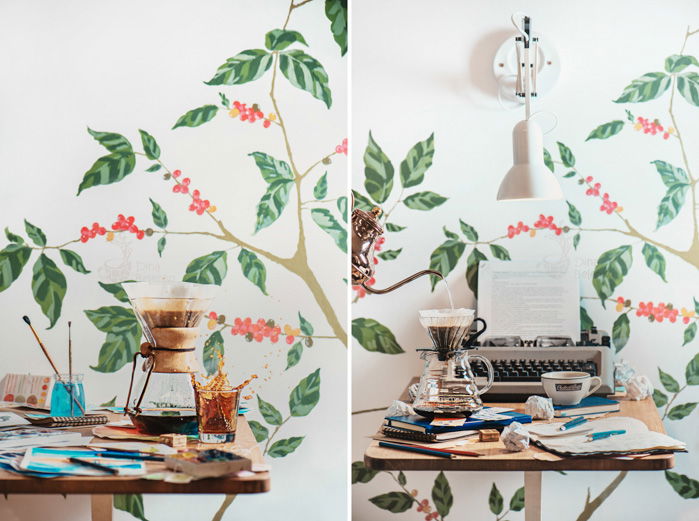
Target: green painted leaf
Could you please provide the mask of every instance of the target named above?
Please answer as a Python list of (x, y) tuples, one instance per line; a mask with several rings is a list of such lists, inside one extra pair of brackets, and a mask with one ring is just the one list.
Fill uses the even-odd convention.
[(549, 151), (545, 148), (544, 149), (544, 162), (547, 167), (553, 172), (555, 171), (555, 164), (554, 164), (551, 156)]
[(134, 153), (131, 151), (118, 151), (102, 157), (98, 158), (92, 166), (85, 174), (81, 183), (80, 183), (77, 195), (86, 189), (96, 186), (110, 184), (120, 181), (125, 177), (133, 172), (136, 162)]
[(387, 327), (375, 320), (370, 318), (356, 318), (352, 320), (352, 335), (365, 350), (372, 352), (377, 352), (387, 354), (398, 354), (404, 352), (393, 334)]
[(333, 239), (336, 244), (343, 252), (347, 253), (347, 229), (341, 224), (336, 219), (328, 209), (322, 208), (313, 208), (311, 211), (311, 216), (314, 222)]
[(347, 214), (348, 206), (348, 200), (346, 196), (340, 196), (337, 201), (337, 207), (343, 221), (346, 223), (348, 222), (348, 212)]
[(220, 92), (218, 93), (221, 101), (222, 106), (228, 109), (230, 109), (230, 101), (226, 95), (224, 93)]
[(632, 123), (636, 123), (636, 119), (632, 113), (627, 109), (625, 109), (626, 117), (627, 115), (627, 120)]
[(467, 258), (467, 264), (466, 277), (467, 283), (476, 298), (478, 297), (478, 276), (479, 262), (488, 260), (486, 256), (476, 248), (474, 248)]
[(666, 194), (662, 199), (658, 207), (658, 217), (656, 225), (656, 230), (662, 226), (667, 224), (673, 220), (678, 214), (685, 202), (685, 196), (690, 187), (690, 184), (678, 183), (668, 188)]
[(279, 57), (279, 67), (281, 72), (290, 82), (294, 86), (308, 92), (314, 97), (324, 102), (328, 109), (332, 106), (332, 98), (331, 91), (328, 84), (328, 76), (322, 65), (314, 58), (299, 49), (280, 52)]
[(561, 158), (561, 160), (565, 167), (569, 168), (573, 168), (575, 165), (575, 158), (573, 154), (569, 148), (564, 144), (558, 141), (557, 144)]
[(118, 306), (104, 306), (94, 310), (85, 310), (84, 313), (97, 329), (103, 332), (112, 333), (131, 333), (138, 329), (140, 335), (140, 327), (137, 319), (133, 311), (129, 308)]
[(265, 50), (261, 49), (251, 49), (242, 52), (226, 60), (226, 62), (219, 67), (212, 79), (205, 83), (208, 85), (232, 85), (241, 84), (259, 79), (272, 65), (272, 55)]
[(495, 483), (493, 483), (490, 492), (488, 501), (490, 510), (493, 514), (498, 515), (502, 512), (504, 505), (504, 500)]
[(263, 425), (261, 423), (254, 420), (248, 420), (248, 423), (252, 431), (254, 436), (257, 443), (261, 442), (268, 438), (269, 434), (269, 430)]
[(413, 503), (413, 497), (404, 492), (390, 492), (376, 496), (369, 499), (370, 502), (379, 508), (395, 513), (401, 513), (410, 509)]
[(660, 382), (667, 391), (671, 393), (676, 393), (680, 391), (680, 385), (672, 376), (658, 368)]
[(386, 223), (385, 225), (385, 229), (389, 232), (399, 232), (407, 228), (404, 226), (397, 225), (393, 223)]
[(371, 481), (380, 471), (373, 470), (366, 467), (362, 461), (354, 461), (351, 466), (351, 484), (362, 483), (367, 483)]
[(216, 115), (219, 109), (218, 106), (210, 104), (211, 105), (206, 105), (190, 110), (180, 117), (172, 128), (173, 129), (181, 127), (197, 127), (213, 119)]
[(261, 290), (264, 295), (267, 295), (266, 286), (266, 268), (263, 262), (258, 258), (256, 254), (243, 248), (242, 247), (237, 259), (241, 267), (242, 272), (245, 277)]
[(689, 478), (688, 476), (665, 470), (665, 476), (667, 481), (680, 496), (686, 499), (690, 499), (699, 498), (699, 481)]
[(664, 161), (656, 160), (651, 162), (655, 167), (663, 182), (668, 188), (679, 183), (688, 184), (690, 181), (686, 172), (680, 167), (676, 167), (671, 164)]
[(613, 101), (616, 103), (634, 103), (650, 101), (659, 97), (667, 90), (670, 85), (671, 80), (669, 76), (662, 72), (651, 72), (633, 80), (624, 90), (620, 97)]
[(507, 261), (511, 260), (510, 254), (506, 248), (502, 246), (495, 244), (490, 244), (490, 250), (494, 257), (500, 260)]
[(133, 151), (132, 146), (128, 140), (122, 135), (117, 133), (96, 131), (88, 128), (88, 132), (90, 135), (110, 152), (125, 152), (132, 153)]
[(346, 54), (348, 46), (348, 15), (347, 0), (325, 0), (325, 11), (326, 17), (330, 20), (331, 24), (330, 28), (334, 39), (340, 48), (342, 57)]
[[(448, 239), (437, 247), (431, 254), (429, 268), (438, 271), (445, 277), (456, 267), (466, 247), (465, 243), (457, 240)], [(436, 276), (430, 274), (431, 288), (433, 292), (436, 284), (441, 280)]]
[(12, 243), (0, 251), (0, 292), (5, 290), (18, 278), (31, 255), (32, 251), (30, 248), (22, 244)]
[(191, 282), (203, 284), (210, 284), (221, 285), (227, 274), (227, 253), (224, 251), (215, 251), (209, 254), (199, 257), (190, 262), (186, 269), (183, 279), (184, 282)]
[(695, 313), (699, 314), (699, 300), (698, 302), (696, 298), (693, 298), (694, 305), (695, 311)]
[[(370, 131), (367, 147), (364, 154), (365, 174), (364, 186), (370, 197), (379, 204), (384, 203), (390, 195), (393, 188), (394, 168), (392, 164), (381, 148), (374, 140)], [(369, 202), (369, 211), (373, 206)], [(357, 201), (355, 192), (355, 203)]]
[(443, 232), (446, 237), (446, 238), (451, 239), (457, 240), (459, 239), (459, 235), (455, 233), (448, 230), (446, 226), (443, 226)]
[(426, 140), (417, 142), (409, 151), (405, 159), (401, 162), (400, 169), (400, 179), (404, 188), (414, 187), (422, 183), (424, 179), (425, 172), (432, 164), (434, 153), (434, 132)]
[(113, 497), (113, 505), (115, 509), (121, 510), (130, 513), (132, 516), (141, 521), (147, 521), (144, 511), (143, 498), (141, 494), (115, 494)]
[(163, 229), (167, 227), (168, 223), (168, 219), (166, 213), (158, 203), (149, 198), (152, 206), (152, 218), (155, 225)]
[(434, 482), (431, 495), (436, 509), (439, 514), (442, 518), (448, 515), (453, 505), (454, 500), (450, 485), (446, 477), (442, 471), (440, 471)]
[(298, 364), (302, 356), (303, 350), (303, 346), (301, 342), (296, 342), (289, 350), (287, 353), (287, 365), (285, 370), (287, 370), (294, 366)]
[(430, 191), (424, 191), (415, 193), (403, 199), (403, 203), (410, 209), (428, 211), (444, 203), (447, 199), (447, 198)]
[(685, 69), (687, 66), (692, 65), (699, 66), (699, 62), (697, 60), (694, 56), (686, 55), (679, 55), (675, 54), (668, 57), (665, 61), (665, 70), (669, 73), (678, 73)]
[(249, 154), (254, 160), (264, 180), (269, 184), (282, 179), (292, 180), (293, 182), (294, 176), (289, 164), (282, 160), (279, 160), (263, 152), (253, 152)]
[(580, 306), (580, 324), (581, 330), (590, 330), (595, 327), (593, 322), (591, 318), (584, 307)]
[(281, 215), (288, 202), (289, 194), (293, 185), (294, 176), (288, 164), (282, 160), (278, 160), (262, 152), (254, 152), (250, 154), (254, 159), (264, 180), (268, 183), (267, 189), (257, 206), (257, 216), (255, 233), (276, 221)]
[(302, 333), (307, 336), (312, 336), (314, 332), (314, 329), (310, 322), (303, 317), (299, 311), (298, 313), (300, 328)]
[(566, 201), (568, 208), (568, 216), (571, 223), (576, 226), (580, 226), (582, 221), (581, 215), (578, 209), (570, 202)]
[(696, 354), (686, 367), (685, 374), (687, 385), (699, 385), (699, 354)]
[(165, 235), (158, 240), (157, 245), (157, 250), (159, 257), (162, 257), (162, 254), (165, 248), (167, 241)]
[(87, 270), (84, 265), (81, 256), (75, 252), (71, 250), (65, 249), (59, 249), (60, 256), (65, 265), (70, 267), (79, 273), (86, 274), (90, 273), (90, 270)]
[(110, 400), (101, 404), (100, 403), (100, 407), (115, 407), (117, 397), (115, 396)]
[(139, 131), (141, 138), (144, 152), (147, 158), (151, 160), (156, 160), (160, 157), (161, 151), (154, 137), (147, 132), (143, 130), (139, 129)]
[(525, 505), (525, 492), (524, 487), (519, 487), (511, 498), (509, 505), (510, 510), (514, 512), (518, 512), (524, 509)]
[(371, 211), (374, 206), (375, 206), (368, 198), (364, 196), (360, 193), (354, 190), (352, 190), (354, 201), (354, 208), (358, 208), (364, 211)]
[(23, 238), (11, 232), (8, 227), (5, 227), (5, 233), (7, 240), (14, 243), (23, 244), (25, 242)]
[(698, 323), (694, 322), (687, 326), (688, 327), (684, 330), (683, 337), (683, 346), (687, 344), (692, 341), (695, 337), (697, 332), (697, 324)]
[(586, 139), (586, 141), (593, 139), (606, 139), (617, 134), (622, 130), (625, 123), (621, 120), (616, 120), (603, 124), (597, 127), (590, 133)]
[(161, 165), (157, 163), (156, 163), (147, 168), (146, 171), (150, 173), (159, 171), (161, 169)]
[(658, 408), (662, 407), (667, 404), (668, 400), (668, 397), (661, 391), (657, 389), (654, 389), (652, 396), (654, 402), (656, 407)]
[(628, 272), (632, 264), (632, 249), (630, 245), (623, 245), (619, 247), (605, 252), (599, 257), (593, 273), (593, 285), (599, 297), (603, 307), (607, 307), (605, 300), (611, 296), (616, 288), (620, 285), (624, 277)]
[(630, 335), (630, 323), (627, 313), (622, 313), (614, 322), (612, 330), (612, 340), (616, 352), (619, 352), (626, 344)]
[(283, 420), (280, 412), (270, 403), (263, 400), (259, 395), (257, 395), (258, 401), (258, 409), (260, 413), (268, 424), (278, 426), (282, 424)]
[(576, 250), (578, 246), (580, 241), (581, 236), (580, 233), (576, 233), (573, 238), (573, 245)]
[(459, 221), (461, 230), (464, 235), (468, 240), (473, 241), (478, 241), (479, 235), (474, 227), (466, 223), (460, 219)]
[(116, 283), (108, 283), (98, 282), (101, 287), (106, 291), (114, 296), (119, 302), (129, 303), (129, 299), (127, 294), (122, 285), (123, 283), (136, 282), (133, 280), (129, 280)]
[(668, 419), (673, 420), (680, 420), (686, 417), (692, 413), (697, 406), (696, 402), (687, 403), (679, 404), (671, 408), (667, 415)]
[(699, 75), (695, 72), (686, 72), (677, 76), (677, 90), (689, 103), (695, 106), (699, 106)]
[(65, 277), (54, 261), (42, 253), (38, 258), (33, 267), (32, 290), (35, 300), (41, 308), (43, 313), (50, 321), (49, 329), (53, 327), (60, 316), (62, 307), (62, 302), (67, 289), (67, 283)]
[(43, 231), (38, 227), (30, 223), (26, 219), (24, 220), (25, 226), (25, 230), (30, 239), (38, 246), (42, 246), (42, 247), (46, 245), (46, 237)]
[(203, 365), (207, 376), (210, 376), (217, 372), (220, 357), (224, 356), (224, 340), (220, 331), (214, 331), (207, 339), (204, 344), (203, 351)]
[(642, 250), (646, 265), (653, 271), (659, 275), (664, 282), (667, 282), (665, 275), (666, 263), (665, 259), (661, 252), (653, 245), (645, 243)]
[(326, 171), (320, 178), (317, 182), (315, 186), (313, 191), (314, 197), (318, 200), (322, 200), (327, 196), (328, 190), (327, 175)]
[(131, 362), (133, 355), (140, 349), (141, 328), (137, 318), (131, 309), (119, 306), (106, 306), (93, 310), (84, 310), (87, 317), (101, 332), (107, 332), (106, 339), (100, 349), (97, 366), (90, 366), (97, 371), (107, 373), (115, 372)]
[(296, 450), (305, 437), (292, 437), (279, 440), (273, 443), (266, 454), (272, 458), (279, 458), (287, 456)]
[(298, 385), (291, 392), (289, 398), (289, 407), (291, 416), (300, 417), (308, 415), (318, 403), (320, 398), (320, 368), (316, 370), (300, 381)]
[(281, 29), (275, 29), (268, 32), (265, 36), (265, 46), (271, 51), (280, 51), (285, 49), (294, 43), (301, 43), (307, 46), (308, 45), (303, 36), (297, 31)]
[(402, 252), (402, 248), (395, 250), (388, 250), (378, 253), (377, 256), (381, 259), (385, 261), (393, 260), (397, 258), (400, 254)]
[(405, 486), (407, 483), (407, 479), (405, 475), (402, 471), (400, 471), (398, 477), (398, 482), (401, 486)]
[(573, 177), (577, 175), (576, 171), (572, 170), (563, 175), (564, 178), (569, 178)]

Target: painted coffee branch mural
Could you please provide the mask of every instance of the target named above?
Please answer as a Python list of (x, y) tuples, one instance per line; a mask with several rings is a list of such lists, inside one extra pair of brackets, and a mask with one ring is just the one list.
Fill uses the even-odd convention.
[[(594, 141), (612, 139), (621, 132), (635, 133), (638, 140), (654, 139), (666, 142), (667, 152), (647, 165), (633, 165), (642, 181), (642, 189), (657, 192), (655, 230), (645, 230), (625, 215), (624, 207), (635, 204), (622, 195), (605, 191), (604, 174), (594, 175), (585, 170), (585, 156), (576, 157), (575, 146), (558, 142), (555, 150), (545, 150), (545, 163), (559, 178), (566, 197), (567, 216), (554, 216), (532, 212), (492, 236), (485, 237), (464, 218), (439, 226), (446, 239), (435, 247), (425, 264), (445, 274), (465, 278), (469, 288), (477, 298), (478, 263), (489, 259), (510, 260), (509, 241), (534, 241), (547, 234), (569, 236), (574, 249), (595, 250), (594, 235), (607, 234), (618, 238), (618, 247), (593, 253), (597, 259), (591, 279), (595, 294), (581, 296), (581, 327), (585, 329), (595, 326), (587, 310), (596, 305), (604, 311), (605, 323), (596, 325), (603, 329), (611, 329), (613, 346), (617, 353), (623, 350), (632, 336), (634, 322), (646, 319), (665, 331), (668, 341), (662, 356), (689, 358), (683, 374), (671, 375), (659, 367), (653, 397), (664, 421), (679, 422), (694, 413), (698, 403), (682, 398), (687, 387), (699, 385), (699, 358), (695, 343), (699, 318), (699, 301), (692, 291), (697, 288), (672, 276), (673, 266), (682, 262), (699, 269), (699, 236), (697, 194), (698, 178), (687, 157), (686, 148), (699, 137), (683, 134), (682, 118), (696, 118), (699, 107), (699, 60), (685, 51), (687, 44), (699, 31), (687, 29), (678, 53), (669, 55), (664, 63), (653, 64), (652, 71), (633, 79), (620, 93), (609, 109), (611, 119), (588, 132), (586, 154), (594, 154)], [(364, 193), (354, 192), (355, 204), (365, 210), (377, 205), (389, 208), (382, 217), (387, 236), (381, 247), (379, 264), (399, 258), (404, 249), (411, 249), (410, 230), (400, 224), (394, 209), (402, 206), (412, 210), (428, 211), (446, 202), (446, 197), (427, 190), (414, 193), (409, 190), (425, 182), (435, 153), (435, 134), (413, 146), (397, 170), (370, 133), (365, 155)], [(369, 499), (376, 507), (395, 513), (418, 511), (427, 521), (447, 518), (455, 500), (447, 477), (440, 472), (429, 495), (409, 487), (409, 474), (388, 472), (396, 483), (396, 489)], [(377, 318), (362, 318), (362, 300), (370, 296), (360, 287), (355, 287), (352, 334), (358, 345), (371, 352), (396, 354), (404, 352), (392, 331)], [(682, 300), (669, 302), (661, 293), (648, 300), (631, 300), (625, 296), (624, 280), (632, 270), (646, 270), (664, 283), (681, 288)], [(487, 500), (495, 521), (510, 517), (524, 508), (523, 488), (512, 492), (508, 503), (494, 482)], [(682, 498), (699, 498), (699, 477), (666, 470), (665, 481)], [(621, 471), (596, 498), (589, 491), (577, 520), (587, 520), (628, 475)], [(358, 486), (370, 482), (378, 473), (355, 461), (352, 468), (352, 482)], [(686, 240), (669, 243), (661, 235), (653, 233), (672, 223), (680, 223)], [(643, 112), (644, 102), (658, 99), (667, 101), (667, 114), (652, 119)], [(603, 227), (585, 226), (586, 212), (602, 212), (610, 224)], [(394, 184), (401, 183), (398, 195)]]

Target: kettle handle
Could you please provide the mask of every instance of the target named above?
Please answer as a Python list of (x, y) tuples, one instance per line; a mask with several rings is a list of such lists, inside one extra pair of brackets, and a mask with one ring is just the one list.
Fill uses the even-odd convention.
[(491, 363), (489, 359), (482, 355), (477, 354), (463, 353), (459, 360), (460, 364), (464, 371), (468, 374), (466, 364), (469, 359), (477, 359), (482, 361), (485, 365), (487, 369), (488, 374), (487, 381), (486, 385), (477, 391), (478, 397), (488, 391), (492, 387), (494, 380), (494, 371)]

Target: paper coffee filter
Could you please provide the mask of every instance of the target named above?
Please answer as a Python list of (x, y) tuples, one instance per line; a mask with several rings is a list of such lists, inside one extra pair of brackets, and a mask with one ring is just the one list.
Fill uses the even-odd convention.
[(446, 309), (437, 309), (419, 310), (419, 316), (420, 322), (423, 327), (450, 327), (469, 328), (475, 316), (475, 309), (460, 308), (452, 309), (448, 308)]

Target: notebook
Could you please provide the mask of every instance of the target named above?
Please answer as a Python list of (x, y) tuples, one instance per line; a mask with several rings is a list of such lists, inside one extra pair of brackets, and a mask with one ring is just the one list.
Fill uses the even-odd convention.
[(488, 428), (496, 428), (500, 426), (504, 426), (516, 421), (520, 423), (531, 423), (533, 417), (514, 411), (507, 411), (500, 413), (509, 419), (494, 420), (464, 419), (464, 423), (459, 426), (437, 426), (431, 425), (431, 421), (419, 415), (399, 416), (386, 417), (386, 425), (392, 427), (396, 427), (408, 430), (434, 434), (448, 432), (474, 430)]
[(596, 396), (588, 396), (582, 400), (579, 404), (570, 406), (566, 405), (554, 405), (554, 417), (568, 417), (584, 415), (600, 414), (620, 411), (620, 406), (618, 401)]
[(428, 433), (400, 428), (387, 426), (382, 427), (382, 433), (388, 437), (408, 440), (430, 442), (438, 442), (467, 437), (478, 434), (478, 430), (460, 430), (451, 432), (435, 433)]
[(48, 427), (75, 427), (106, 424), (108, 420), (107, 416), (103, 415), (90, 415), (75, 417), (58, 417), (34, 414), (28, 414), (24, 417), (33, 425)]

